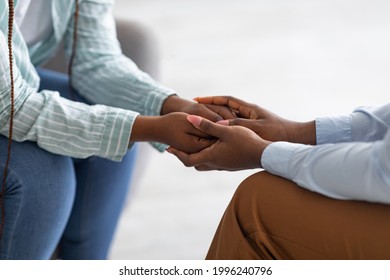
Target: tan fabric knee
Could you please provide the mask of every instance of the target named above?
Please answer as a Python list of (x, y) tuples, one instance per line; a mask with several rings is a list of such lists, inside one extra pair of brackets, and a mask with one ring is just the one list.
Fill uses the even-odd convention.
[(241, 183), (233, 197), (220, 223), (207, 255), (207, 259), (390, 259), (390, 242), (388, 242), (390, 234), (390, 205), (386, 205), (354, 201), (335, 200), (306, 190), (287, 180), (270, 174), (266, 172), (259, 172), (249, 177)]

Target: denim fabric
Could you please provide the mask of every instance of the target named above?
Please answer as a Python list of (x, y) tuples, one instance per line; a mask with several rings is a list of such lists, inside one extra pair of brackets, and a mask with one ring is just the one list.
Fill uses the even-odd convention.
[[(13, 142), (11, 159), (8, 171), (4, 200), (5, 217), (2, 238), (0, 242), (0, 259), (48, 259), (54, 251), (68, 220), (74, 199), (76, 182), (73, 164), (70, 158), (52, 154), (41, 149), (34, 142)], [(4, 169), (8, 140), (5, 136), (0, 136), (0, 166), (2, 174)]]
[[(126, 198), (130, 183), (136, 155), (136, 146), (131, 149), (120, 163), (97, 157), (92, 157), (85, 159), (75, 159), (50, 153), (41, 149), (34, 142), (23, 142), (19, 143), (14, 141), (12, 147), (12, 152), (4, 199), (5, 213), (5, 220), (3, 236), (0, 245), (0, 259), (47, 259), (51, 257), (54, 251), (58, 246), (58, 258), (65, 259), (106, 259), (108, 254), (118, 220)], [(59, 91), (62, 96), (80, 102), (89, 103), (68, 87), (68, 76), (56, 72), (38, 69), (41, 79), (41, 88)], [(0, 136), (0, 168), (3, 173), (5, 162), (8, 138)]]

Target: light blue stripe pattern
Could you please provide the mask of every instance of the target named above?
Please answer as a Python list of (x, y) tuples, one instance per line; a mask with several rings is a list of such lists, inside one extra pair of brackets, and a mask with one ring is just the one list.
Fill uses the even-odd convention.
[[(119, 161), (128, 149), (132, 126), (137, 115), (159, 115), (165, 99), (174, 92), (155, 81), (147, 74), (143, 72), (129, 59), (123, 55), (116, 37), (115, 24), (112, 14), (113, 1), (105, 0), (90, 0), (80, 1), (77, 49), (73, 70), (73, 87), (85, 98), (98, 105), (90, 106), (61, 98), (58, 93), (45, 90), (38, 93), (39, 81), (35, 68), (53, 55), (63, 39), (66, 55), (70, 56), (73, 34), (73, 17), (75, 6), (73, 0), (57, 0), (52, 2), (53, 32), (50, 37), (28, 49), (18, 28), (14, 25), (13, 43), (14, 65), (15, 105), (14, 141), (36, 141), (40, 147), (51, 152), (74, 157), (83, 158), (95, 155)], [(1, 1), (0, 6), (0, 133), (7, 136), (10, 113), (10, 82), (7, 39), (8, 29), (8, 1)], [(158, 150), (163, 150), (164, 145), (157, 145)]]

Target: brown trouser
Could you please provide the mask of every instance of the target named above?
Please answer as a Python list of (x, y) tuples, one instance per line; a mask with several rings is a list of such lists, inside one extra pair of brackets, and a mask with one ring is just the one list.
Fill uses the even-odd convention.
[(220, 223), (207, 255), (207, 259), (359, 259), (390, 259), (390, 205), (379, 204), (355, 201), (345, 201), (332, 199), (304, 189), (292, 182), (265, 172), (260, 172), (251, 176), (241, 183), (227, 209)]

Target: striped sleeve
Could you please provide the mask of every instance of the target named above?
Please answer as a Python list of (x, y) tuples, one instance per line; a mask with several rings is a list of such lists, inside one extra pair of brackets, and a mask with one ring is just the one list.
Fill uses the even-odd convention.
[[(57, 92), (47, 91), (37, 92), (39, 82), (38, 77), (29, 59), (27, 49), (17, 28), (15, 28), (13, 43), (14, 62), (13, 63), (15, 92), (15, 109), (13, 133), (13, 139), (17, 141), (34, 141), (43, 149), (58, 154), (79, 158), (83, 158), (95, 155), (119, 161), (127, 151), (133, 122), (138, 113), (102, 105), (91, 106), (61, 98)], [(10, 98), (10, 90), (11, 86), (7, 39), (8, 17), (6, 2), (1, 2), (0, 9), (0, 134), (8, 137), (8, 132), (11, 107)]]
[[(77, 46), (76, 55), (73, 68), (73, 86), (78, 90), (79, 94), (96, 104), (103, 104), (126, 109), (138, 112), (143, 115), (160, 115), (162, 104), (168, 96), (174, 94), (174, 91), (163, 86), (153, 79), (146, 73), (140, 70), (133, 61), (123, 55), (120, 48), (116, 35), (115, 21), (112, 14), (112, 1), (108, 0), (86, 0), (81, 2), (79, 14), (77, 36)], [(65, 38), (65, 49), (68, 56), (71, 51), (73, 39), (73, 20), (68, 27)]]
[[(53, 153), (80, 158), (84, 158), (95, 155), (118, 161), (121, 160), (122, 156), (127, 152), (132, 125), (137, 114), (133, 112), (101, 105), (97, 105), (91, 106), (61, 98), (57, 92), (44, 91), (31, 94), (25, 101), (22, 107), (18, 108), (14, 118), (14, 140), (19, 141), (35, 141), (42, 148)], [(3, 127), (1, 132), (4, 134), (8, 131), (8, 125)]]

